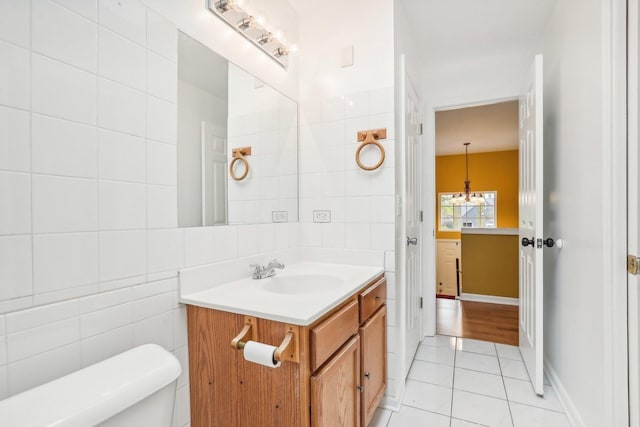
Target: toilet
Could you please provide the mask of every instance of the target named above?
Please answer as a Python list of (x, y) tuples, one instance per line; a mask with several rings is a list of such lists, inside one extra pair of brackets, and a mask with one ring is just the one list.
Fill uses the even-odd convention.
[(138, 427), (142, 426), (171, 427), (176, 384), (182, 368), (174, 355), (156, 344), (147, 344), (132, 349), (63, 377), (13, 396), (0, 402), (0, 424), (4, 427), (40, 427), (51, 426), (85, 427), (90, 426), (113, 427)]

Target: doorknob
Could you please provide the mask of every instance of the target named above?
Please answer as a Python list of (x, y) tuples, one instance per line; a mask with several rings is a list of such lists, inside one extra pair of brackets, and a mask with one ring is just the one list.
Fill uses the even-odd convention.
[(534, 238), (529, 239), (525, 237), (521, 239), (522, 246), (524, 246), (525, 247), (529, 245), (534, 246)]
[(418, 241), (417, 237), (415, 237), (411, 238), (407, 236), (407, 246), (412, 245), (417, 245), (417, 241)]

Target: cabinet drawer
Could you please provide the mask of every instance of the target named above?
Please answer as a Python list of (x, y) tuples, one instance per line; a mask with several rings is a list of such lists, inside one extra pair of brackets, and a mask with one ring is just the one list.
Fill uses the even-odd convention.
[(352, 336), (357, 333), (359, 324), (358, 319), (358, 302), (354, 299), (330, 317), (317, 326), (311, 329), (310, 333), (311, 353), (311, 371), (313, 372), (319, 367)]
[(386, 301), (386, 279), (383, 277), (358, 295), (360, 310), (359, 322), (362, 323), (365, 321), (383, 305)]

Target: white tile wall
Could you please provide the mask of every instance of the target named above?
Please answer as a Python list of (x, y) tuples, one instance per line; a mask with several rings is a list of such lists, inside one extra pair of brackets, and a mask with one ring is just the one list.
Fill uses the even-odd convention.
[(177, 188), (174, 186), (147, 186), (147, 226), (150, 228), (173, 228), (177, 227)]
[(99, 32), (98, 44), (99, 64), (99, 74), (104, 77), (133, 88), (141, 90), (145, 90), (146, 82), (146, 51), (144, 47), (104, 27), (100, 27)]
[(0, 300), (8, 300), (31, 295), (33, 291), (32, 276), (32, 251), (31, 236), (23, 235), (25, 236), (0, 236), (0, 284)]
[(100, 208), (99, 215), (100, 219), (99, 226), (101, 230), (124, 230), (145, 229), (147, 220), (145, 199), (146, 186), (143, 184), (107, 181), (101, 181), (99, 185), (99, 204)]
[(87, 233), (72, 233), (37, 235), (33, 237), (34, 293), (39, 294), (98, 283), (99, 249), (97, 232), (89, 232)]
[(147, 56), (147, 89), (150, 94), (173, 103), (177, 103), (177, 69), (175, 64), (176, 63), (150, 51)]
[(28, 48), (30, 43), (30, 2), (24, 1), (2, 1), (0, 4), (0, 39), (16, 45)]
[(146, 143), (143, 138), (103, 129), (98, 130), (98, 174), (101, 179), (144, 183), (146, 180)]
[(145, 117), (146, 113), (144, 92), (134, 89), (128, 87), (107, 79), (99, 78), (98, 105), (98, 123), (100, 127), (128, 134), (139, 136), (145, 136)]
[(49, 57), (83, 69), (95, 73), (97, 69), (97, 26), (95, 22), (89, 20), (66, 8), (50, 0), (32, 0), (32, 36), (31, 47), (33, 51)]
[(36, 54), (31, 54), (32, 73), (31, 84), (31, 91), (32, 111), (43, 114), (87, 124), (93, 125), (97, 124), (97, 79), (96, 75), (64, 63)]
[(3, 84), (0, 88), (0, 104), (23, 109), (28, 109), (30, 105), (29, 99), (30, 93), (29, 79), (30, 75), (29, 51), (18, 46), (0, 41), (0, 81), (7, 82), (11, 82), (11, 84)]
[(98, 9), (99, 23), (103, 26), (143, 46), (146, 46), (146, 9), (142, 3), (136, 0), (98, 0)]
[(176, 144), (177, 122), (177, 109), (176, 104), (151, 96), (146, 96), (147, 106), (146, 124), (147, 128), (146, 132), (148, 138), (153, 140), (172, 144)]
[(135, 230), (133, 231), (115, 231), (101, 232), (99, 235), (100, 247), (99, 245), (100, 261), (100, 281), (102, 282), (141, 276), (144, 282), (146, 273), (147, 253), (146, 231), (142, 230)]
[(30, 171), (30, 161), (29, 140), (30, 136), (29, 117), (28, 112), (6, 107), (0, 106), (0, 152), (4, 154), (0, 158), (0, 170)]
[(55, 0), (55, 2), (93, 21), (97, 21), (97, 1), (75, 0)]
[[(177, 303), (177, 268), (258, 255), (267, 258), (270, 252), (301, 246), (375, 249), (384, 254), (390, 286), (393, 282), (394, 250), (388, 231), (393, 228), (393, 212), (386, 206), (394, 187), (393, 161), (388, 161), (380, 172), (366, 175), (353, 166), (354, 132), (363, 128), (392, 126), (391, 88), (327, 99), (303, 107), (306, 121), (300, 129), (302, 223), (187, 229), (175, 229), (176, 85), (177, 40), (175, 27), (137, 0), (36, 0), (32, 2), (0, 1), (0, 81), (12, 83), (0, 86), (0, 151), (0, 174), (9, 185), (0, 185), (0, 198), (12, 200), (10, 212), (0, 211), (0, 353), (0, 399), (78, 369), (142, 343), (155, 342), (176, 353), (187, 373), (186, 312)], [(298, 163), (291, 152), (280, 164), (270, 164), (274, 140), (294, 140), (265, 131), (262, 148), (267, 161), (258, 163), (255, 170), (270, 178), (278, 168), (292, 168)], [(173, 425), (187, 425), (189, 420), (188, 375), (180, 376)], [(269, 206), (257, 207), (249, 191), (241, 201), (246, 213), (263, 217), (271, 212)], [(280, 117), (260, 117), (248, 129), (256, 134), (276, 119), (284, 130), (289, 124)], [(314, 224), (311, 213), (313, 209), (331, 209), (333, 223)], [(277, 180), (278, 197), (293, 195), (294, 179)], [(392, 160), (393, 129), (389, 129), (388, 158)], [(394, 342), (394, 326), (389, 327), (389, 340)]]
[(32, 168), (33, 173), (92, 178), (97, 177), (97, 131), (95, 127), (38, 114), (32, 114), (31, 123), (32, 129), (31, 134)]
[(98, 220), (98, 192), (96, 180), (92, 179), (60, 177), (34, 174), (32, 178), (33, 218), (33, 233), (48, 233), (90, 231), (97, 230)]
[[(393, 87), (379, 89), (318, 100), (309, 100), (301, 104), (300, 139), (300, 199), (301, 242), (302, 246), (364, 250), (375, 250), (384, 254), (388, 294), (387, 298), (388, 320), (389, 375), (387, 393), (391, 396), (396, 395), (393, 365), (396, 355), (391, 352), (396, 341), (395, 258), (395, 212), (394, 207), (395, 181), (394, 158)], [(359, 169), (354, 158), (358, 147), (357, 131), (387, 127), (388, 138), (381, 142), (385, 148), (386, 160), (379, 170), (369, 172)], [(331, 210), (331, 222), (322, 224), (313, 222), (313, 210)], [(374, 164), (380, 154), (374, 150), (363, 150), (361, 160), (366, 164)]]
[(29, 198), (31, 182), (30, 181), (30, 175), (25, 173), (5, 172), (0, 172), (0, 198), (12, 209), (4, 209), (0, 210), (0, 235), (19, 234), (26, 234), (30, 232), (31, 212), (31, 202)]

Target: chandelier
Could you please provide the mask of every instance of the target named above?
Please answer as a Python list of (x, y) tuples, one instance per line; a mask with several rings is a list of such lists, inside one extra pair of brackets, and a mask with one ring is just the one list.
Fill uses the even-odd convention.
[(466, 141), (463, 145), (465, 146), (465, 156), (466, 174), (466, 178), (464, 182), (464, 193), (460, 193), (456, 195), (451, 199), (452, 203), (457, 205), (466, 204), (485, 205), (485, 200), (482, 193), (472, 193), (470, 187), (470, 181), (468, 175), (468, 147), (471, 143)]

